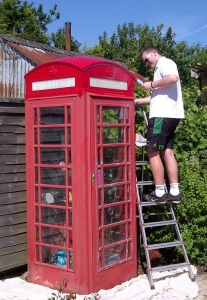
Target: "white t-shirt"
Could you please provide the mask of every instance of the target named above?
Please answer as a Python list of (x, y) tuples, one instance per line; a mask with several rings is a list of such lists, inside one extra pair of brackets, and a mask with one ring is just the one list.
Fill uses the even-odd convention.
[[(174, 84), (166, 87), (154, 88), (152, 91), (150, 105), (150, 109), (149, 118), (158, 117), (169, 118), (184, 119), (184, 110), (182, 97), (180, 79), (178, 81)], [(161, 57), (158, 61), (155, 68), (153, 81), (159, 80), (168, 75), (175, 75), (179, 77), (177, 66), (172, 60), (165, 57)]]

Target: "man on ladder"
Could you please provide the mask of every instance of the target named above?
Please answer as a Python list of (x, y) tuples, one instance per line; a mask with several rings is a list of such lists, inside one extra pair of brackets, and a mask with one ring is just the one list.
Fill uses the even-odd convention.
[[(147, 152), (153, 175), (155, 184), (155, 190), (151, 194), (145, 195), (145, 200), (154, 202), (158, 204), (163, 204), (167, 202), (176, 203), (180, 203), (182, 199), (179, 189), (178, 176), (178, 165), (173, 150), (175, 134), (175, 130), (180, 120), (184, 118), (184, 110), (179, 76), (177, 66), (172, 60), (160, 55), (158, 49), (151, 45), (143, 47), (140, 54), (141, 58), (145, 64), (154, 69), (154, 74), (153, 81), (144, 82), (142, 86), (147, 90), (151, 91), (151, 95), (145, 98), (135, 99), (135, 105), (139, 105), (150, 104), (149, 121), (147, 127), (147, 142), (148, 140)], [(170, 184), (170, 191), (166, 192), (164, 181), (164, 167), (162, 162), (162, 158), (164, 161)]]

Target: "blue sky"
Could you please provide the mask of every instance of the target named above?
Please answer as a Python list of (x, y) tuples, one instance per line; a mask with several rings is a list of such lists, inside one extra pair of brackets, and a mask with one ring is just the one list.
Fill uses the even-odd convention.
[(32, 0), (27, 3), (34, 2), (34, 7), (37, 7), (40, 3), (43, 4), (43, 11), (47, 14), (54, 4), (58, 5), (57, 9), (61, 15), (60, 19), (54, 22), (48, 26), (48, 33), (55, 32), (61, 27), (65, 27), (65, 22), (71, 22), (71, 35), (80, 42), (82, 48), (85, 45), (89, 47), (98, 44), (98, 38), (105, 30), (109, 37), (117, 30), (118, 25), (122, 25), (125, 23), (133, 22), (135, 26), (139, 24), (141, 25), (148, 24), (150, 28), (155, 27), (160, 24), (164, 24), (163, 34), (170, 25), (173, 31), (176, 35), (175, 42), (186, 41), (190, 47), (194, 44), (199, 43), (203, 46), (207, 46), (207, 0), (156, 0), (139, 1), (137, 0)]

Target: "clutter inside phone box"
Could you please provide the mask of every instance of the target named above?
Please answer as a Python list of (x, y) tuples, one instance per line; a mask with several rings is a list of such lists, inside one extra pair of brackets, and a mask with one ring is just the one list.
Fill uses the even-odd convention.
[[(54, 265), (60, 267), (67, 267), (67, 255), (66, 251), (61, 249), (62, 247), (66, 247), (66, 212), (65, 208), (66, 204), (66, 195), (65, 188), (53, 188), (49, 187), (42, 189), (42, 203), (45, 204), (42, 210), (42, 223), (47, 224), (52, 226), (48, 227), (42, 227), (43, 243), (51, 246), (47, 247), (43, 247), (43, 262), (49, 264)], [(65, 168), (57, 168), (59, 169), (54, 169), (45, 175), (44, 176), (48, 182), (55, 184), (60, 186), (65, 184)], [(69, 251), (69, 268), (73, 269), (73, 251)], [(68, 192), (68, 202), (69, 207), (72, 207), (72, 192)], [(73, 227), (72, 226), (72, 210), (69, 210), (69, 226)], [(69, 231), (69, 245), (72, 249), (72, 231)], [(59, 165), (66, 165), (62, 160)], [(54, 249), (50, 247), (54, 244)], [(60, 249), (56, 248), (60, 245)]]

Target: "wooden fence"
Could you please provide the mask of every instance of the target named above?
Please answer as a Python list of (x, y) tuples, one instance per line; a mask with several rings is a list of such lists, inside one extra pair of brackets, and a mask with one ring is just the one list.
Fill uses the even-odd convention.
[(26, 168), (25, 145), (25, 116), (24, 99), (20, 98), (2, 98), (0, 100), (0, 273), (11, 270), (17, 267), (23, 266), (27, 264), (27, 237), (26, 214)]

